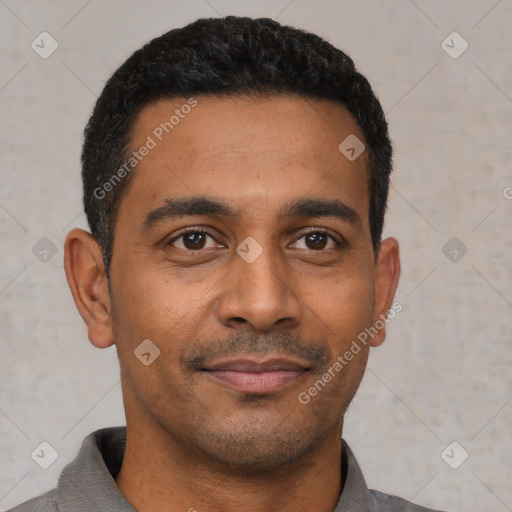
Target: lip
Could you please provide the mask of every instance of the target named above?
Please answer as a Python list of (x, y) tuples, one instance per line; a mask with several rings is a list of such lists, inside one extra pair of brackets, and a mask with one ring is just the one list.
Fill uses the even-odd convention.
[(310, 370), (309, 366), (304, 361), (287, 358), (266, 356), (266, 358), (248, 357), (222, 360), (206, 365), (201, 370), (217, 381), (239, 391), (250, 393), (266, 393), (275, 392), (296, 383), (300, 378)]

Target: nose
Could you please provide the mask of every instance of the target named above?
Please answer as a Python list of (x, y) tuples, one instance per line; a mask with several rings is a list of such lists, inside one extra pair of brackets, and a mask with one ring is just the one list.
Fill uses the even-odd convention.
[(292, 270), (286, 263), (285, 258), (281, 257), (270, 249), (264, 249), (251, 263), (237, 253), (233, 256), (235, 260), (230, 272), (223, 278), (223, 287), (217, 305), (217, 314), (220, 322), (226, 326), (239, 329), (250, 329), (256, 331), (264, 331), (274, 328), (294, 328), (298, 326), (302, 312), (301, 302), (297, 292), (294, 288), (291, 274)]

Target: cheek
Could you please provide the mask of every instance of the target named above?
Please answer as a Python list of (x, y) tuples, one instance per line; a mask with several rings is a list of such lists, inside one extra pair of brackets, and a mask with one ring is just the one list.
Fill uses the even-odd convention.
[(143, 370), (134, 356), (134, 352), (143, 341), (149, 339), (159, 350), (158, 362), (166, 367), (168, 372), (174, 374), (178, 367), (177, 362), (187, 341), (197, 336), (197, 329), (203, 324), (198, 315), (204, 314), (205, 288), (205, 283), (190, 284), (170, 277), (158, 269), (148, 268), (142, 271), (132, 273), (131, 279), (118, 280), (113, 303), (114, 333), (118, 352), (126, 368), (130, 367), (138, 373)]
[(131, 323), (133, 328), (137, 326), (148, 329), (158, 331), (162, 329), (170, 329), (178, 320), (184, 316), (197, 301), (196, 297), (197, 293), (196, 287), (180, 282), (180, 280), (174, 279), (157, 269), (147, 269), (137, 273), (129, 279), (121, 280), (116, 289), (116, 301), (118, 313), (122, 315)]
[(325, 280), (316, 284), (309, 295), (308, 305), (317, 317), (322, 320), (330, 330), (330, 334), (340, 341), (357, 335), (372, 323), (375, 295), (374, 283), (371, 278), (371, 272), (346, 272), (329, 280)]

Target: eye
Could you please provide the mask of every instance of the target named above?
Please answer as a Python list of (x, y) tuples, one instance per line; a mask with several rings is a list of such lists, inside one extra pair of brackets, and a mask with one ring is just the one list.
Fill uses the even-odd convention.
[[(200, 228), (191, 228), (175, 236), (165, 246), (173, 246), (178, 249), (185, 251), (197, 251), (214, 248), (218, 243), (207, 230)], [(291, 247), (315, 251), (321, 251), (334, 248), (339, 248), (343, 245), (324, 229), (315, 229), (303, 234)], [(302, 240), (306, 247), (296, 247)]]
[(172, 245), (180, 249), (188, 251), (193, 251), (212, 248), (216, 245), (207, 245), (208, 238), (215, 242), (213, 237), (205, 230), (198, 228), (194, 228), (184, 232), (179, 235), (171, 239), (165, 246), (170, 246)]
[[(319, 251), (326, 249), (333, 248), (337, 248), (342, 245), (331, 235), (325, 230), (316, 229), (308, 232), (301, 236), (293, 245), (296, 246), (300, 240), (304, 240), (305, 245), (306, 245), (305, 249)], [(332, 247), (327, 247), (330, 241)]]

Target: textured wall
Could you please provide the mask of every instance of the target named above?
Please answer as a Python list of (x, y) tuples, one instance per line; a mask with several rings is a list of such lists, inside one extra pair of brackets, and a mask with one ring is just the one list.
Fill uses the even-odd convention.
[[(282, 22), (313, 30), (348, 52), (371, 81), (387, 113), (396, 154), (386, 233), (400, 239), (403, 270), (397, 298), (405, 307), (390, 325), (387, 343), (371, 352), (368, 370), (360, 390), (347, 415), (344, 435), (359, 459), (370, 486), (432, 507), (453, 510), (512, 510), (512, 445), (511, 432), (512, 408), (511, 341), (512, 284), (509, 255), (512, 239), (512, 175), (511, 168), (512, 108), (512, 4), (511, 0), (433, 1), (342, 1), (264, 0), (240, 2), (232, 0), (151, 1), (0, 1), (0, 142), (0, 224), (1, 238), (0, 299), (1, 303), (0, 508), (5, 509), (55, 486), (60, 469), (74, 457), (84, 436), (96, 428), (124, 423), (117, 358), (114, 349), (97, 350), (88, 343), (85, 328), (74, 306), (64, 276), (62, 261), (64, 236), (72, 226), (87, 227), (81, 209), (79, 158), (83, 129), (96, 98), (109, 75), (133, 51), (152, 37), (197, 18), (231, 14), (274, 17)], [(51, 443), (59, 457), (47, 470), (39, 467), (30, 455), (42, 441)], [(47, 31), (59, 47), (44, 60), (54, 44), (42, 31)]]

